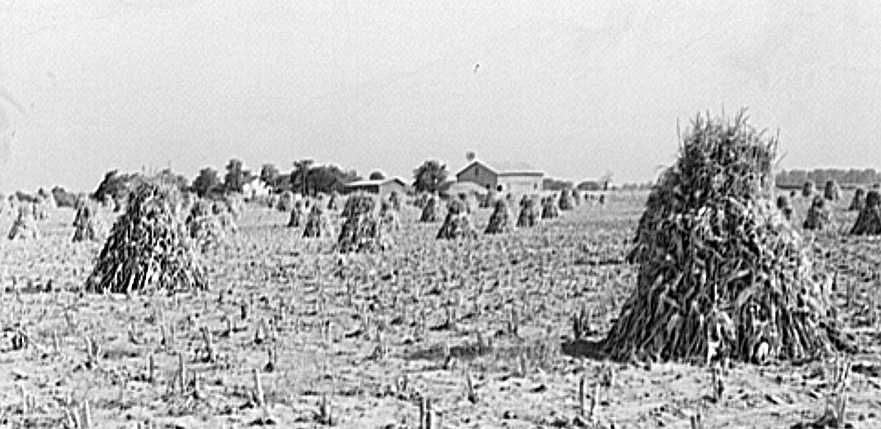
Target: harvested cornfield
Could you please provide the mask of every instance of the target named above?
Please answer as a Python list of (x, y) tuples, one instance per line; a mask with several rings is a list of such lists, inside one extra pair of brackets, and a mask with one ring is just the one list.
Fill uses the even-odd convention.
[(303, 238), (321, 238), (334, 236), (333, 228), (327, 216), (319, 203), (313, 201), (311, 209), (304, 225)]
[(561, 190), (558, 202), (558, 206), (561, 211), (565, 211), (572, 210), (574, 207), (573, 199), (572, 198), (571, 191), (569, 188)]
[(555, 202), (556, 198), (552, 195), (542, 198), (542, 206), (541, 219), (551, 219), (559, 217), (559, 211)]
[(867, 192), (863, 205), (853, 226), (850, 231), (850, 235), (881, 235), (881, 193), (874, 189)]
[(345, 217), (337, 241), (337, 249), (340, 253), (365, 252), (375, 252), (389, 249), (392, 245), (390, 237), (375, 210), (376, 202), (371, 196), (357, 194), (349, 197), (344, 208)]
[(861, 211), (865, 206), (866, 191), (862, 188), (857, 188), (854, 192), (854, 194), (850, 204), (848, 210), (853, 211)]
[(499, 234), (509, 232), (512, 228), (513, 220), (507, 204), (506, 200), (501, 198), (496, 200), (494, 207), (494, 210), (489, 219), (485, 232), (487, 234)]
[(666, 170), (653, 188), (638, 226), (634, 244), (629, 259), (638, 265), (637, 288), (625, 304), (617, 320), (603, 342), (604, 349), (616, 360), (681, 360), (702, 363), (728, 358), (742, 361), (763, 363), (772, 360), (803, 360), (833, 351), (834, 321), (827, 318), (829, 306), (824, 285), (814, 278), (810, 256), (798, 233), (785, 222), (771, 203), (772, 171), (777, 142), (750, 126), (742, 115), (732, 121), (698, 116), (684, 136), (679, 157), (675, 165)]
[(421, 212), (420, 222), (428, 223), (432, 223), (440, 221), (440, 206), (439, 198), (435, 195), (431, 195), (426, 199), (422, 208), (422, 214)]
[(460, 199), (451, 199), (447, 208), (447, 213), (443, 224), (439, 230), (436, 237), (438, 239), (452, 240), (466, 238), (473, 238), (477, 236), (477, 232), (472, 223), (470, 218), (466, 203)]
[(294, 203), (294, 206), (291, 211), (287, 225), (288, 228), (298, 228), (304, 224), (306, 215), (304, 206), (304, 202), (301, 200), (299, 200)]
[(517, 228), (527, 228), (534, 227), (538, 222), (541, 214), (534, 197), (524, 195), (521, 199), (520, 204), (520, 210), (518, 215), (517, 224)]
[(824, 199), (831, 201), (837, 201), (841, 199), (841, 192), (840, 188), (838, 184), (835, 180), (829, 180), (825, 183), (824, 192)]
[(807, 230), (820, 231), (825, 230), (829, 227), (831, 218), (829, 210), (826, 206), (826, 200), (824, 197), (817, 195), (814, 198), (803, 223), (803, 228)]
[(29, 203), (21, 203), (18, 207), (18, 213), (16, 218), (11, 227), (7, 237), (11, 240), (19, 239), (30, 240), (38, 239), (40, 235), (37, 225), (35, 213), (37, 209), (35, 204)]
[(79, 201), (73, 224), (74, 228), (74, 234), (72, 240), (74, 242), (91, 241), (95, 241), (99, 240), (99, 223), (91, 206), (87, 202)]
[(126, 212), (117, 219), (98, 257), (91, 274), (86, 281), (85, 288), (88, 292), (132, 293), (159, 290), (175, 291), (182, 290), (205, 290), (208, 286), (202, 264), (178, 212), (180, 194), (175, 188), (161, 183), (144, 182), (132, 193)]

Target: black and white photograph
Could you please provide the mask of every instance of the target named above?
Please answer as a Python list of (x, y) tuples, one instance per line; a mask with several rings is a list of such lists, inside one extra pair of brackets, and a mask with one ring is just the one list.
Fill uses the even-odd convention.
[(343, 428), (364, 429), (881, 428), (881, 2), (814, 0), (466, 0), (0, 0), (0, 428), (123, 429)]

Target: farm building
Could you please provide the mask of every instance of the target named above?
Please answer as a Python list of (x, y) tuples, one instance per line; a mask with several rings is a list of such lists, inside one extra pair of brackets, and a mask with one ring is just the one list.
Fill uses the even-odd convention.
[(475, 183), (486, 189), (495, 188), (497, 192), (519, 195), (541, 192), (542, 188), (542, 181), (544, 177), (544, 172), (535, 169), (527, 164), (521, 163), (497, 163), (491, 164), (475, 158), (455, 175), (458, 182), (470, 182)]
[(409, 191), (409, 186), (404, 180), (399, 177), (390, 177), (390, 178), (374, 180), (362, 180), (351, 182), (345, 185), (346, 193), (361, 191), (386, 196), (394, 191), (399, 195), (406, 195)]
[(470, 197), (479, 198), (485, 197), (488, 192), (487, 188), (476, 183), (472, 182), (458, 182), (453, 180), (443, 183), (439, 190), (441, 195), (449, 197), (456, 197), (462, 194), (464, 194)]
[(247, 198), (252, 199), (268, 195), (270, 190), (269, 189), (264, 182), (256, 178), (243, 185), (243, 190), (242, 194)]

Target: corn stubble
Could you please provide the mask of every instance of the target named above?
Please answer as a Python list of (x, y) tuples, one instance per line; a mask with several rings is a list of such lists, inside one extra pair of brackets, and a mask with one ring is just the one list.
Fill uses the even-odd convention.
[(697, 117), (683, 140), (679, 160), (663, 174), (649, 196), (628, 260), (638, 265), (637, 289), (624, 305), (619, 317), (604, 341), (604, 347), (613, 358), (620, 360), (682, 360), (702, 362), (725, 358), (762, 363), (772, 359), (797, 360), (812, 358), (832, 350), (838, 332), (827, 315), (827, 297), (823, 283), (814, 279), (811, 258), (799, 235), (771, 203), (772, 171), (777, 141), (750, 126), (742, 114), (730, 122), (721, 118)]

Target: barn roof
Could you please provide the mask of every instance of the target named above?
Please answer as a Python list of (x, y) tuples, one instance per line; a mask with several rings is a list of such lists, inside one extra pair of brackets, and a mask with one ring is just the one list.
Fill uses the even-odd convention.
[(529, 164), (524, 162), (518, 162), (502, 161), (490, 163), (479, 159), (474, 159), (456, 173), (457, 176), (469, 168), (476, 164), (480, 164), (494, 173), (501, 176), (524, 175), (544, 175), (544, 172), (535, 168)]
[(400, 177), (395, 176), (383, 179), (367, 180), (361, 180), (350, 182), (344, 185), (347, 187), (357, 187), (378, 186), (394, 181), (398, 182), (405, 187), (409, 185)]

